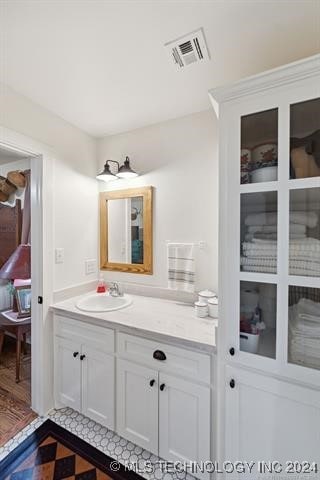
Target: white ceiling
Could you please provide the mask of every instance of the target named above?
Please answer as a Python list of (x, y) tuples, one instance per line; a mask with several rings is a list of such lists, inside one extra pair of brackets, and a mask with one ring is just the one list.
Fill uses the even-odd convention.
[[(124, 0), (118, 1), (96, 0), (0, 0), (0, 27), (3, 57), (0, 80), (19, 92), (94, 136), (109, 135), (210, 108), (207, 92), (209, 88), (320, 52), (320, 0)], [(163, 43), (203, 26), (211, 55), (211, 62), (194, 64), (179, 71), (169, 60)]]

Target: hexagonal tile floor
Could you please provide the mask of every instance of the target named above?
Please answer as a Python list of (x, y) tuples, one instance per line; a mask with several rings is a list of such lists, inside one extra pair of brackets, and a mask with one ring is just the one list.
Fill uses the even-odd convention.
[[(0, 461), (35, 430), (48, 418), (85, 441), (123, 465), (133, 464), (138, 465), (139, 469), (138, 474), (149, 480), (196, 480), (193, 476), (183, 471), (167, 471), (162, 465), (163, 460), (157, 456), (132, 443), (121, 437), (112, 431), (79, 413), (70, 408), (65, 408), (51, 411), (47, 417), (38, 417), (12, 439), (0, 448)], [(148, 465), (147, 471), (142, 471), (146, 461)], [(153, 466), (152, 470), (149, 465)]]

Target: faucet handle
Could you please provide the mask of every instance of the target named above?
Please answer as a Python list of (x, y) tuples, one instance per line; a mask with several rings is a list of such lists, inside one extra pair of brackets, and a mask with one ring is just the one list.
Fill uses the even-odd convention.
[(124, 295), (123, 288), (122, 284), (121, 283), (117, 283), (118, 293), (119, 296), (123, 296)]

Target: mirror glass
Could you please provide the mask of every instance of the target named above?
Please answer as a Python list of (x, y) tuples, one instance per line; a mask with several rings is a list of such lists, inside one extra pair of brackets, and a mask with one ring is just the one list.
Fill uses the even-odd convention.
[(110, 199), (107, 206), (108, 210), (108, 258), (109, 262), (136, 264), (143, 264), (144, 257), (143, 252), (143, 196), (119, 199)]
[(152, 204), (153, 188), (149, 187), (134, 188), (100, 193), (100, 268), (103, 270), (110, 270), (122, 272), (148, 274), (152, 274)]

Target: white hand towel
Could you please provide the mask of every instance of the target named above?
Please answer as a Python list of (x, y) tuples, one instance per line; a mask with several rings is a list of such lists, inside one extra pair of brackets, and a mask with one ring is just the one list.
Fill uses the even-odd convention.
[(194, 245), (171, 243), (168, 246), (168, 289), (177, 290), (194, 293), (195, 289), (195, 270)]

